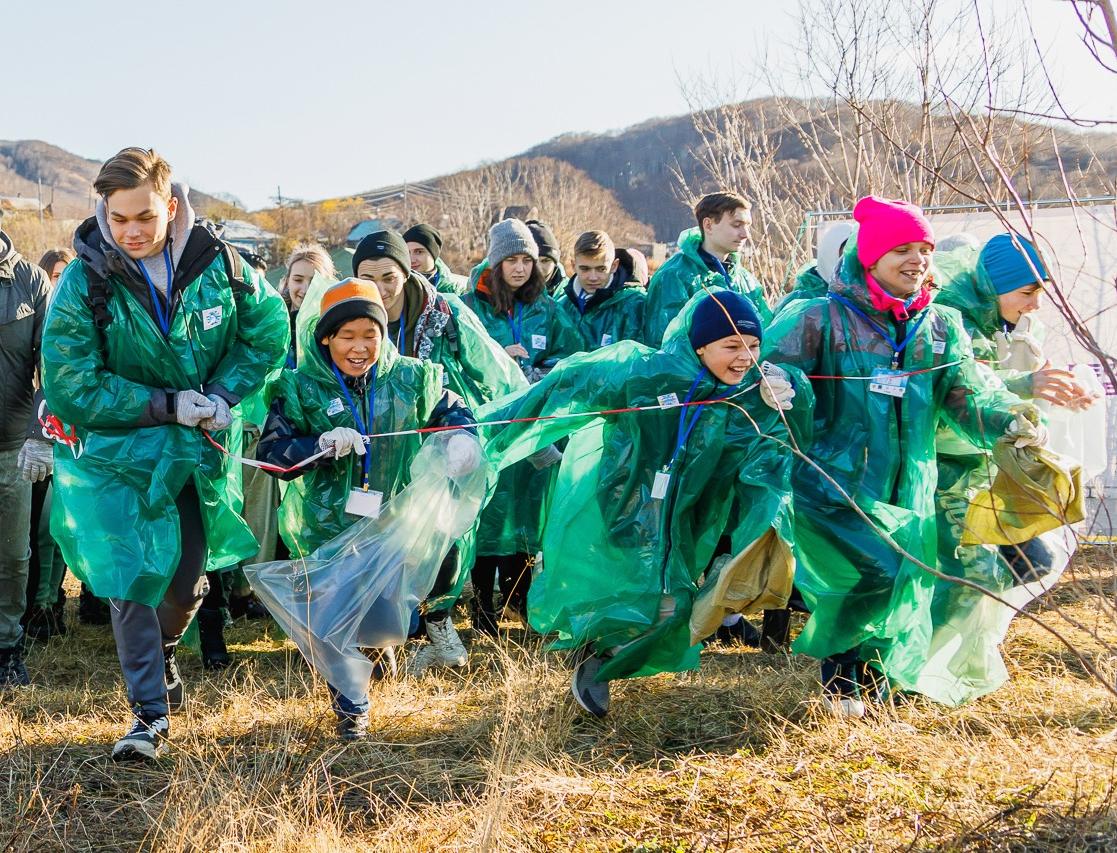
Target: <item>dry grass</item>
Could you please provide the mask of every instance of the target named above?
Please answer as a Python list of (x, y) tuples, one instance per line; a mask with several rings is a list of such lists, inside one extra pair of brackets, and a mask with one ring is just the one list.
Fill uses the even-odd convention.
[[(813, 662), (735, 649), (711, 649), (699, 673), (614, 685), (614, 714), (604, 723), (584, 718), (568, 702), (565, 662), (512, 632), (509, 642), (475, 648), (468, 673), (381, 685), (373, 689), (372, 741), (345, 747), (335, 742), (324, 692), (293, 651), (255, 622), (229, 631), (240, 664), (229, 675), (204, 676), (195, 657), (183, 655), (192, 705), (172, 722), (172, 750), (157, 767), (114, 767), (106, 753), (122, 729), (123, 696), (108, 630), (83, 627), (30, 653), (35, 688), (3, 696), (0, 719), (0, 848), (7, 850), (376, 850), (495, 849), (512, 850), (1111, 850), (1117, 847), (1117, 814), (1113, 800), (1117, 738), (1113, 701), (1049, 635), (1018, 619), (1007, 646), (1014, 683), (992, 696), (956, 711), (917, 701), (854, 724), (825, 718), (811, 703), (816, 690)], [(1055, 590), (1059, 607), (1092, 621), (1102, 594), (1112, 597), (1113, 563), (1096, 557), (1078, 562), (1082, 583)], [(1076, 642), (1100, 655), (1097, 640), (1077, 636)]]

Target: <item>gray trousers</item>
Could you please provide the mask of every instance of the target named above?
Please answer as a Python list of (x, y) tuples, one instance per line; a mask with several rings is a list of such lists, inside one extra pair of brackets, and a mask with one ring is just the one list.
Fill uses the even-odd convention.
[(156, 607), (120, 599), (110, 599), (112, 626), (129, 702), (135, 712), (161, 716), (168, 711), (164, 661), (165, 655), (174, 649), (192, 620), (208, 590), (205, 568), (207, 551), (197, 492), (192, 485), (187, 485), (176, 499), (182, 538), (181, 558), (162, 602)]
[(21, 477), (17, 464), (19, 449), (0, 452), (0, 649), (9, 649), (21, 644), (23, 633), (20, 621), (26, 607), (26, 590), (30, 552), (31, 483)]

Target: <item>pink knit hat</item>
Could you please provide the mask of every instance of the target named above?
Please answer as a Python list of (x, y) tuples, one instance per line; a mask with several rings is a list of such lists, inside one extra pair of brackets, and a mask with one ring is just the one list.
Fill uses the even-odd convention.
[(867, 270), (890, 250), (906, 243), (924, 241), (934, 246), (935, 240), (931, 226), (919, 207), (901, 200), (890, 200), (868, 195), (857, 202), (853, 211), (853, 217), (860, 225), (856, 240), (858, 259)]

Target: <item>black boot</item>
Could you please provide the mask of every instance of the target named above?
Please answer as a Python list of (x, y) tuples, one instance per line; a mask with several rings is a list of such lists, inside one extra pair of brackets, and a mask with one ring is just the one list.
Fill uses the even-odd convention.
[(762, 651), (776, 654), (785, 652), (789, 649), (790, 627), (790, 609), (764, 610), (760, 642), (760, 647)]
[(232, 661), (228, 653), (223, 633), (224, 629), (224, 616), (221, 610), (203, 608), (198, 611), (197, 616), (203, 668), (209, 670), (226, 668), (231, 665)]
[(35, 641), (45, 641), (64, 632), (59, 630), (55, 618), (54, 610), (36, 605), (29, 610), (24, 628), (26, 638)]
[(498, 624), (495, 609), (492, 602), (491, 592), (486, 603), (476, 591), (471, 602), (471, 619), (473, 630), (481, 634), (495, 638), (498, 634)]
[(82, 623), (90, 625), (107, 625), (112, 623), (108, 603), (96, 597), (86, 586), (82, 583), (78, 612), (78, 618)]
[(243, 618), (250, 620), (268, 618), (269, 614), (265, 607), (260, 602), (253, 591), (249, 591), (245, 596), (232, 593), (228, 596), (228, 608), (232, 619)]
[(23, 657), (23, 637), (16, 646), (8, 649), (0, 649), (0, 689), (15, 687), (23, 687), (31, 685), (30, 678)]

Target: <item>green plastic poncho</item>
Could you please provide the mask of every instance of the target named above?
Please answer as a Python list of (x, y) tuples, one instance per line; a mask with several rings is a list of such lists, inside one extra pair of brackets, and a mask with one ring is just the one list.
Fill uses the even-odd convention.
[[(362, 461), (355, 453), (313, 469), (289, 483), (279, 509), (280, 534), (294, 557), (307, 555), (348, 527), (356, 518), (344, 512), (349, 491), (362, 483)], [(366, 426), (371, 432), (381, 433), (425, 427), (443, 394), (443, 372), (439, 365), (400, 356), (391, 341), (384, 340), (369, 392), (353, 395), (354, 404), (360, 408)], [(285, 371), (273, 397), (297, 435), (319, 435), (337, 427), (359, 428), (321, 347), (308, 347), (297, 371)], [(406, 485), (409, 468), (421, 445), (421, 435), (408, 435), (372, 440), (367, 450), (371, 461), (369, 487), (389, 499)]]
[[(690, 309), (671, 326), (664, 348), (657, 351), (628, 340), (566, 360), (531, 390), (483, 408), (481, 420), (538, 417), (660, 404), (661, 395), (675, 393), (680, 401), (710, 398), (734, 393), (733, 404), (705, 405), (681, 451), (664, 500), (650, 497), (656, 474), (669, 461), (680, 437), (680, 414), (693, 417), (694, 409), (674, 407), (607, 416), (541, 421), (490, 429), (489, 456), (504, 467), (570, 434), (551, 501), (543, 541), (543, 567), (529, 589), (529, 618), (536, 631), (559, 634), (555, 647), (569, 648), (591, 643), (599, 653), (619, 647), (600, 673), (603, 680), (696, 668), (701, 645), (692, 645), (689, 620), (700, 579), (726, 526), (734, 497), (746, 508), (732, 533), (734, 549), (740, 551), (771, 529), (790, 542), (790, 455), (780, 446), (788, 434), (780, 416), (761, 401), (754, 369), (735, 390), (712, 380), (687, 340)], [(811, 398), (809, 384), (801, 377), (792, 417), (809, 417)]]
[(642, 287), (624, 285), (623, 281), (616, 287), (609, 285), (610, 295), (600, 301), (591, 301), (583, 314), (572, 289), (573, 279), (569, 279), (556, 297), (557, 306), (582, 338), (582, 351), (591, 352), (601, 347), (624, 340), (640, 341), (643, 333), (644, 310), (646, 295)]
[(435, 274), (431, 277), (431, 281), (439, 292), (461, 296), (469, 291), (469, 280), (466, 276), (453, 273), (440, 257), (435, 262)]
[[(219, 570), (256, 553), (258, 545), (239, 513), (241, 505), (240, 464), (208, 443), (201, 430), (177, 425), (135, 426), (145, 415), (154, 389), (186, 390), (215, 384), (241, 397), (250, 397), (285, 357), (289, 338), (287, 313), (281, 297), (254, 271), (242, 264), (245, 279), (254, 285), (254, 293), (235, 292), (228, 281), (223, 253), (219, 253), (202, 274), (181, 289), (167, 339), (150, 315), (116, 274), (108, 277), (110, 325), (103, 332), (94, 327), (84, 264), (71, 264), (57, 286), (48, 314), (43, 343), (43, 387), (53, 414), (76, 428), (81, 448), (79, 456), (61, 450), (56, 456), (51, 530), (73, 572), (99, 596), (159, 605), (178, 563), (181, 549), (179, 522), (174, 500), (188, 480), (193, 482), (199, 497), (208, 550), (206, 570)], [(234, 455), (240, 451), (243, 426), (238, 407), (234, 407), (232, 427), (213, 436)]]
[(773, 316), (767, 303), (762, 285), (741, 263), (737, 253), (731, 253), (728, 264), (729, 280), (716, 271), (710, 270), (699, 253), (702, 241), (701, 229), (694, 227), (680, 233), (677, 244), (678, 252), (666, 261), (655, 273), (648, 284), (645, 308), (643, 341), (651, 346), (658, 346), (663, 339), (667, 326), (697, 292), (704, 292), (703, 285), (710, 289), (726, 287), (749, 297), (765, 328)]
[[(914, 689), (928, 655), (934, 577), (898, 552), (858, 514), (858, 510), (914, 558), (934, 567), (937, 551), (935, 511), (935, 431), (941, 417), (981, 446), (990, 446), (1010, 425), (1018, 398), (988, 385), (977, 371), (968, 337), (955, 310), (933, 304), (907, 323), (901, 338), (912, 333), (899, 367), (904, 371), (927, 371), (909, 376), (903, 397), (873, 392), (867, 379), (876, 369), (889, 369), (894, 345), (871, 327), (866, 316), (896, 335), (890, 316), (872, 309), (854, 239), (850, 239), (829, 297), (795, 302), (783, 310), (764, 335), (764, 357), (776, 363), (798, 367), (811, 376), (816, 396), (814, 439), (809, 456), (823, 472), (798, 459), (794, 470), (797, 583), (812, 615), (793, 648), (820, 659), (859, 647), (862, 659), (877, 662), (889, 679), (904, 689)], [(861, 314), (839, 302), (840, 297), (855, 305)]]
[[(487, 261), (475, 267), (470, 277), (475, 289), (462, 300), (472, 309), (492, 338), (503, 348), (518, 341), (531, 355), (520, 366), (525, 373), (537, 378), (541, 371), (552, 368), (559, 360), (582, 350), (581, 338), (551, 297), (544, 294), (529, 305), (518, 305), (513, 317), (496, 313), (488, 299)], [(537, 470), (527, 462), (500, 474), (495, 493), (481, 515), (477, 536), (477, 554), (501, 556), (520, 553), (535, 554), (540, 548), (540, 532), (545, 511), (544, 499), (554, 474), (550, 469)]]
[(812, 261), (801, 268), (795, 277), (795, 287), (781, 299), (774, 310), (773, 315), (778, 314), (787, 305), (797, 301), (825, 296), (828, 289), (828, 284), (818, 272), (816, 261)]
[[(936, 580), (934, 585), (932, 659), (919, 680), (918, 690), (946, 704), (959, 704), (995, 690), (1009, 678), (999, 648), (1014, 612), (977, 591), (948, 581)], [(990, 451), (973, 443), (946, 423), (939, 427), (936, 443), (938, 477), (936, 495), (939, 572), (978, 583), (984, 588), (1021, 606), (1053, 583), (1059, 575), (1053, 571), (1040, 582), (1025, 583), (1014, 573), (996, 545), (961, 546), (960, 542), (967, 508), (979, 492), (989, 488), (997, 473)], [(1004, 335), (996, 291), (979, 260), (979, 249), (964, 246), (951, 252), (935, 256), (935, 277), (941, 288), (935, 303), (957, 309), (973, 345), (974, 357), (986, 363), (976, 367), (987, 388), (1005, 388), (1030, 397), (1031, 373), (999, 368), (997, 338)], [(1063, 543), (1063, 537), (1046, 537), (1060, 551), (1074, 552)]]

